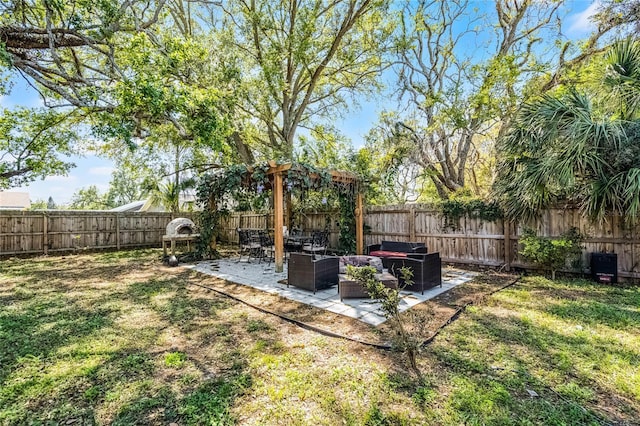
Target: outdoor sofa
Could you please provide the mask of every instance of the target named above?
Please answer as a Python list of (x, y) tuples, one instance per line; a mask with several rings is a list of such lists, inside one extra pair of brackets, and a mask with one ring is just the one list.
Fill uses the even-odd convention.
[(382, 258), (391, 257), (405, 257), (409, 254), (418, 253), (427, 253), (427, 249), (424, 243), (414, 242), (392, 241), (383, 241), (379, 244), (375, 244), (367, 246), (367, 252), (370, 256), (374, 256)]

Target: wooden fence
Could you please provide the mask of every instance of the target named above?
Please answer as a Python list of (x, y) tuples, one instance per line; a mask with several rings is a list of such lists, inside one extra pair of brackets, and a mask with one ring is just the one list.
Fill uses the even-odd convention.
[(159, 247), (167, 225), (172, 219), (172, 213), (156, 212), (142, 212), (74, 211), (53, 210), (41, 211), (19, 211), (7, 210), (0, 212), (0, 255), (33, 254), (44, 254), (55, 252), (73, 251), (83, 249), (117, 249), (135, 247)]
[[(556, 237), (572, 227), (576, 227), (587, 237), (584, 244), (582, 263), (586, 272), (589, 264), (589, 252), (617, 252), (619, 277), (640, 278), (640, 227), (626, 227), (620, 217), (611, 216), (601, 225), (594, 224), (582, 216), (577, 209), (552, 209), (545, 212), (538, 221), (527, 223), (510, 222), (503, 220), (491, 222), (465, 217), (452, 224), (447, 222), (440, 211), (430, 207), (417, 205), (401, 206), (368, 207), (365, 214), (365, 245), (378, 243), (382, 240), (413, 241), (425, 242), (430, 252), (438, 251), (445, 262), (464, 264), (484, 265), (509, 268), (513, 267), (532, 268), (531, 264), (526, 264), (519, 254), (518, 242), (524, 228), (533, 228), (539, 236)], [(237, 228), (263, 228), (272, 227), (273, 217), (266, 214), (248, 213), (233, 213), (221, 225), (222, 238), (229, 242), (237, 242)], [(324, 229), (327, 224), (331, 232), (330, 247), (337, 247), (339, 234), (337, 224), (338, 212), (317, 212), (307, 214), (301, 218), (301, 226), (305, 229)]]
[(526, 223), (510, 222), (503, 220), (491, 222), (465, 217), (452, 224), (448, 223), (439, 211), (425, 206), (406, 206), (370, 207), (365, 215), (365, 224), (369, 229), (365, 234), (365, 244), (372, 244), (384, 239), (417, 241), (424, 242), (430, 251), (438, 251), (445, 262), (469, 264), (528, 268), (533, 265), (526, 264), (519, 254), (518, 241), (525, 228), (533, 228), (538, 236), (557, 237), (572, 227), (578, 228), (585, 237), (582, 262), (585, 272), (588, 268), (590, 252), (599, 252), (617, 253), (619, 277), (640, 278), (640, 226), (630, 227), (625, 225), (621, 217), (615, 216), (608, 217), (602, 224), (593, 224), (576, 209), (551, 209), (544, 212), (538, 220)]
[[(584, 245), (583, 266), (588, 267), (590, 252), (617, 252), (619, 277), (640, 278), (640, 226), (629, 227), (617, 216), (610, 217), (601, 225), (592, 224), (575, 209), (552, 209), (545, 212), (539, 220), (531, 223), (509, 223), (503, 220), (489, 222), (478, 219), (462, 218), (453, 226), (445, 221), (440, 212), (427, 206), (401, 206), (369, 207), (365, 214), (365, 245), (377, 243), (382, 240), (415, 241), (424, 242), (430, 251), (438, 251), (445, 262), (503, 267), (529, 267), (519, 255), (518, 241), (525, 227), (534, 228), (538, 235), (555, 237), (575, 226), (587, 237)], [(68, 251), (86, 248), (122, 248), (148, 246), (160, 246), (166, 225), (172, 218), (171, 213), (125, 213), (86, 211), (0, 211), (0, 255), (6, 255)], [(237, 228), (269, 228), (273, 226), (273, 216), (269, 214), (244, 212), (232, 214), (221, 222), (220, 231), (223, 241), (237, 243)], [(338, 212), (312, 212), (301, 216), (298, 225), (305, 229), (330, 229), (330, 247), (338, 247), (339, 231), (337, 224), (339, 217)]]

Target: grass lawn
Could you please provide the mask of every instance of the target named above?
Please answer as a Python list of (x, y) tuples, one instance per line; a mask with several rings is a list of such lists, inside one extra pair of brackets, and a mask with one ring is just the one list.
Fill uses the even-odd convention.
[[(420, 353), (419, 364), (424, 376), (422, 382), (412, 376), (400, 354), (314, 333), (192, 284), (223, 287), (231, 285), (181, 268), (167, 268), (160, 263), (160, 250), (138, 251), (0, 260), (0, 425), (47, 424), (152, 424), (377, 425), (541, 424), (574, 425), (613, 423), (640, 424), (640, 287), (608, 287), (581, 280), (552, 282), (540, 277), (523, 277), (516, 285), (477, 301)], [(489, 274), (455, 291), (497, 285)], [(360, 337), (375, 336), (383, 340), (389, 329), (365, 330)], [(444, 309), (448, 295), (433, 303), (433, 310)], [(313, 315), (325, 318), (329, 314), (318, 311)]]

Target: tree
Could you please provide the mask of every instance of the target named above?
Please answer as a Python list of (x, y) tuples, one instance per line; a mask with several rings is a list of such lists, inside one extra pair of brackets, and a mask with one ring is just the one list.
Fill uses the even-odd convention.
[(118, 206), (141, 200), (145, 195), (142, 186), (144, 180), (144, 176), (139, 170), (127, 168), (126, 165), (120, 164), (118, 168), (112, 172), (111, 179), (108, 190), (105, 195), (106, 204), (114, 206)]
[(470, 43), (478, 43), (479, 26), (484, 24), (481, 17), (474, 19), (465, 18), (470, 12), (471, 5), (466, 0), (445, 2), (430, 0), (407, 3), (404, 10), (399, 38), (399, 63), (398, 68), (400, 92), (409, 112), (392, 125), (390, 130), (400, 139), (410, 139), (415, 147), (411, 156), (432, 180), (440, 197), (445, 198), (465, 187), (469, 161), (479, 148), (476, 144), (478, 137), (508, 119), (518, 100), (518, 87), (528, 74), (526, 70), (539, 68), (534, 50), (542, 40), (538, 34), (551, 29), (561, 3), (525, 1), (512, 2), (500, 1), (495, 2), (496, 39), (481, 46), (490, 54), (486, 56), (462, 52)]
[(300, 127), (310, 126), (313, 121), (339, 114), (346, 109), (346, 98), (370, 94), (379, 86), (379, 75), (384, 66), (383, 55), (390, 28), (385, 22), (387, 0), (339, 0), (330, 2), (319, 0), (294, 0), (283, 2), (278, 0), (256, 1), (231, 1), (225, 8), (226, 16), (225, 26), (232, 29), (227, 32), (228, 42), (239, 55), (245, 79), (243, 99), (239, 106), (246, 114), (245, 129), (260, 145), (263, 155), (274, 158), (292, 159), (296, 133)]
[(46, 209), (53, 210), (57, 208), (57, 206), (54, 200), (50, 195), (46, 204)]
[(113, 81), (127, 79), (115, 58), (117, 47), (129, 35), (148, 30), (158, 21), (166, 0), (119, 0), (94, 2), (81, 0), (52, 1), (44, 0), (10, 0), (2, 3), (0, 7), (0, 59), (3, 65), (29, 78), (30, 83), (41, 91), (44, 99), (55, 103), (94, 109), (112, 109), (114, 104), (109, 92)]
[(429, 191), (424, 187), (428, 181), (423, 172), (411, 158), (414, 146), (410, 138), (404, 138), (395, 132), (389, 130), (393, 128), (392, 123), (397, 122), (398, 116), (394, 113), (382, 113), (379, 119), (379, 124), (370, 130), (365, 137), (365, 146), (358, 151), (356, 158), (356, 171), (366, 178), (370, 183), (366, 201), (371, 204), (403, 204), (417, 201), (419, 195)]
[(48, 176), (57, 175), (64, 175), (75, 165), (63, 157), (76, 153), (77, 134), (71, 130), (71, 125), (75, 122), (73, 114), (62, 113), (49, 110), (34, 110), (23, 108), (19, 108), (15, 110), (2, 109), (0, 116), (0, 189), (4, 189), (24, 185), (39, 178), (43, 179)]
[[(532, 0), (496, 1), (494, 11), (489, 10), (483, 15), (472, 9), (477, 6), (465, 0), (451, 1), (422, 0), (405, 4), (398, 36), (398, 61), (399, 91), (403, 114), (393, 123), (386, 123), (395, 140), (410, 140), (414, 148), (410, 157), (432, 181), (440, 198), (447, 198), (466, 187), (480, 194), (484, 191), (475, 179), (482, 178), (473, 173), (480, 166), (486, 171), (492, 164), (494, 142), (507, 128), (520, 102), (536, 93), (550, 90), (571, 76), (567, 70), (583, 62), (600, 49), (598, 43), (613, 27), (603, 27), (591, 36), (578, 51), (571, 42), (563, 41), (560, 27), (562, 2), (544, 2)], [(495, 28), (494, 36), (482, 28)]]
[[(390, 322), (394, 332), (393, 343), (396, 349), (406, 354), (410, 367), (420, 381), (424, 379), (417, 362), (417, 357), (422, 347), (423, 340), (421, 338), (427, 325), (427, 321), (433, 317), (433, 313), (429, 312), (426, 316), (418, 314), (414, 311), (401, 315), (400, 306), (402, 301), (400, 294), (403, 288), (388, 288), (376, 276), (376, 267), (369, 266), (359, 267), (347, 265), (346, 270), (347, 275), (359, 282), (369, 295), (373, 299), (380, 304), (380, 311)], [(413, 282), (413, 271), (407, 267), (402, 267), (398, 272), (404, 286), (411, 286)]]
[(567, 201), (577, 203), (592, 219), (603, 219), (607, 212), (623, 215), (632, 220), (637, 219), (640, 212), (640, 43), (636, 40), (628, 39), (614, 44), (605, 56), (603, 65), (600, 69), (599, 90), (583, 94), (574, 86), (554, 94), (545, 95), (523, 105), (509, 131), (499, 143), (499, 175), (494, 189), (508, 216), (516, 218), (531, 218), (554, 202)]
[(41, 210), (48, 209), (48, 205), (47, 201), (41, 199), (37, 199), (37, 200), (31, 202), (30, 209), (31, 210)]
[(640, 0), (627, 0), (623, 1), (617, 0), (601, 0), (598, 12), (594, 18), (601, 28), (612, 27), (621, 27), (628, 32), (628, 36), (635, 36), (640, 30)]
[(172, 19), (165, 18), (153, 33), (143, 32), (131, 37), (124, 49), (115, 56), (128, 78), (116, 83), (113, 94), (118, 103), (112, 112), (100, 114), (96, 133), (108, 142), (99, 147), (109, 156), (127, 164), (128, 169), (140, 169), (145, 178), (155, 176), (157, 183), (171, 178), (175, 187), (199, 170), (248, 159), (241, 154), (246, 152), (232, 136), (232, 118), (235, 102), (234, 87), (237, 82), (237, 73), (233, 66), (226, 63), (223, 47), (217, 44), (206, 28), (200, 28), (207, 23), (194, 18), (189, 10), (179, 9), (184, 2), (171, 2)]
[(103, 210), (115, 207), (108, 204), (103, 193), (102, 195), (96, 185), (91, 185), (87, 187), (79, 189), (73, 194), (69, 205), (69, 209), (78, 210)]
[(525, 259), (551, 272), (552, 280), (555, 280), (557, 270), (579, 261), (582, 251), (582, 244), (584, 237), (577, 228), (571, 228), (559, 238), (538, 237), (532, 229), (525, 229), (519, 242), (523, 245), (523, 249), (520, 253)]
[(177, 214), (180, 210), (180, 195), (183, 190), (194, 187), (196, 183), (192, 180), (186, 180), (181, 182), (177, 185), (172, 181), (158, 182), (154, 180), (149, 180), (144, 186), (152, 204), (159, 205), (163, 207), (167, 210)]
[(180, 164), (172, 170), (176, 182), (180, 181), (180, 170), (189, 166), (183, 159), (192, 148), (199, 147), (204, 151), (199, 158), (218, 159), (223, 151), (231, 156), (234, 151), (223, 147), (228, 136), (225, 112), (232, 108), (233, 101), (226, 100), (234, 73), (213, 59), (225, 56), (211, 51), (223, 52), (198, 25), (206, 21), (192, 9), (205, 13), (209, 6), (186, 0), (120, 0), (93, 2), (78, 0), (62, 1), (28, 0), (7, 2), (0, 10), (0, 56), (10, 70), (26, 78), (29, 84), (38, 89), (47, 105), (73, 107), (92, 127), (97, 138), (109, 142), (104, 151), (122, 151), (123, 145), (133, 149), (143, 143), (171, 150), (174, 159), (180, 157)]

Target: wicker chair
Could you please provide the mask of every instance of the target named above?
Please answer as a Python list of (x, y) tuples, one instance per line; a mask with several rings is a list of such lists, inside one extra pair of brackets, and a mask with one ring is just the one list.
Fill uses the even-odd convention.
[(288, 267), (288, 275), (287, 286), (291, 285), (315, 292), (318, 290), (330, 287), (338, 283), (338, 277), (339, 261), (337, 257), (329, 257), (314, 259), (313, 255), (298, 253), (291, 253), (289, 258)]
[[(398, 278), (400, 287), (410, 291), (420, 291), (423, 295), (425, 290), (437, 286), (442, 287), (441, 261), (439, 252), (425, 254), (408, 254), (407, 257), (392, 257), (383, 259), (383, 265), (391, 273)], [(412, 270), (413, 274), (412, 280), (413, 284), (410, 286), (406, 286), (402, 278), (400, 268), (406, 267)]]

